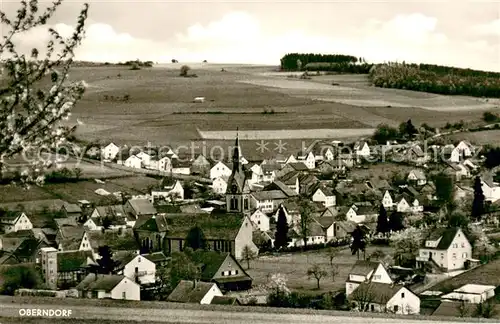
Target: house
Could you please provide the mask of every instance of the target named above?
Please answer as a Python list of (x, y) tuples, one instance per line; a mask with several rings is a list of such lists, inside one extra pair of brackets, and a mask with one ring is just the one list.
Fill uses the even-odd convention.
[(194, 174), (205, 176), (209, 176), (210, 174), (211, 165), (209, 160), (202, 154), (199, 154), (193, 161), (191, 164), (191, 172)]
[[(303, 162), (309, 170), (315, 169), (316, 165), (316, 160), (315, 156), (313, 152), (308, 152), (297, 157), (297, 161), (302, 162)], [(290, 163), (286, 164), (289, 165)]]
[(167, 254), (179, 251), (183, 251), (187, 235), (192, 228), (197, 226), (203, 229), (206, 241), (211, 250), (231, 253), (237, 259), (241, 259), (244, 247), (248, 245), (253, 251), (258, 252), (258, 249), (253, 242), (253, 226), (250, 218), (237, 213), (216, 213), (212, 212), (212, 214), (167, 214), (168, 223), (171, 230), (166, 233), (164, 247)]
[[(332, 225), (333, 233), (333, 238), (338, 239), (340, 239), (351, 238), (351, 234), (356, 228), (357, 224), (355, 222), (349, 221), (334, 221)], [(330, 240), (328, 233), (327, 235), (327, 239)]]
[(142, 167), (142, 159), (134, 155), (130, 155), (124, 162), (124, 164), (126, 167), (133, 168), (141, 169)]
[(171, 200), (184, 200), (184, 189), (181, 182), (179, 180), (175, 180), (171, 178), (167, 178), (162, 182), (163, 188), (157, 189), (151, 191), (151, 198), (153, 203), (159, 199), (163, 199), (168, 201)]
[(395, 204), (391, 194), (391, 192), (390, 190), (386, 190), (383, 196), (382, 200), (382, 204), (386, 210), (392, 209), (394, 205)]
[(299, 194), (300, 190), (300, 184), (299, 180), (300, 174), (298, 171), (293, 171), (279, 178), (279, 182), (280, 181), (286, 185), (292, 190), (296, 192), (296, 194)]
[(123, 207), (124, 211), (137, 219), (140, 216), (145, 216), (155, 215), (157, 212), (155, 208), (151, 202), (149, 200), (145, 199), (129, 199), (125, 204)]
[(47, 242), (41, 239), (34, 237), (29, 237), (21, 241), (23, 242), (12, 252), (12, 256), (16, 258), (20, 263), (40, 263), (40, 253), (41, 249), (50, 246)]
[(231, 174), (232, 170), (230, 166), (222, 161), (218, 161), (210, 170), (210, 179), (214, 179), (222, 177), (229, 177)]
[[(265, 182), (270, 183), (272, 182), (278, 177), (285, 174), (280, 172), (285, 172), (285, 170), (286, 169), (281, 170), (281, 167), (277, 164), (263, 164), (260, 166), (262, 171), (262, 176), (259, 180), (259, 182)], [(289, 169), (287, 168), (286, 170), (294, 170), (293, 168)]]
[(183, 160), (179, 159), (172, 159), (171, 163), (172, 167), (171, 173), (175, 174), (190, 175), (191, 173), (191, 165), (190, 161)]
[[(55, 240), (59, 251), (78, 251), (81, 247), (82, 240), (86, 237), (84, 227), (82, 226), (60, 225), (58, 229)], [(56, 219), (59, 221), (64, 219)]]
[(223, 176), (213, 179), (212, 185), (212, 189), (216, 194), (221, 195), (225, 194), (227, 190), (228, 180), (229, 176)]
[(336, 196), (332, 188), (328, 187), (321, 187), (316, 190), (312, 197), (312, 201), (324, 203), (322, 204), (326, 207), (331, 207), (336, 205)]
[(315, 190), (317, 189), (317, 185), (319, 181), (319, 179), (315, 176), (311, 174), (301, 174), (298, 179), (300, 188), (299, 189), (299, 194), (309, 196), (313, 195)]
[[(44, 268), (45, 265), (42, 264), (42, 271), (45, 276), (46, 283), (50, 283), (54, 275), (49, 271), (55, 271), (57, 280), (57, 287), (60, 289), (66, 289), (74, 287), (84, 279), (87, 273), (89, 265), (96, 264), (92, 251), (71, 251), (69, 252), (56, 252), (55, 255), (57, 267), (54, 269), (50, 269), (50, 267)], [(48, 270), (48, 272), (44, 271)]]
[(371, 152), (370, 147), (366, 141), (359, 141), (361, 142), (357, 142), (354, 147), (354, 151), (356, 156), (361, 156), (366, 157), (371, 155)]
[(140, 216), (136, 222), (133, 229), (134, 235), (139, 243), (142, 253), (159, 252), (165, 250), (165, 239), (167, 232), (170, 228), (165, 215), (163, 213), (158, 215), (150, 215)]
[(158, 170), (161, 171), (169, 173), (173, 172), (172, 171), (172, 162), (170, 157), (166, 156), (159, 159), (157, 164), (158, 166)]
[(250, 215), (250, 219), (254, 227), (254, 229), (259, 230), (263, 232), (266, 232), (270, 230), (270, 217), (259, 209), (257, 209)]
[[(107, 246), (113, 251), (138, 251), (140, 248), (138, 241), (134, 236), (134, 233), (132, 229), (127, 228), (126, 230), (120, 231), (104, 231), (106, 232), (92, 231), (86, 232), (86, 236), (87, 240), (85, 240), (85, 236), (82, 240), (80, 250), (89, 250), (93, 252), (95, 259), (100, 258), (99, 253), (99, 247), (103, 246)], [(85, 247), (83, 246), (85, 243)]]
[[(307, 226), (308, 230), (306, 238), (307, 245), (322, 244), (327, 243), (327, 238), (326, 231), (320, 223), (314, 219), (312, 219)], [(293, 247), (291, 246), (299, 247), (304, 246), (304, 238), (302, 234), (301, 236), (300, 227), (295, 226), (290, 229), (289, 236), (290, 241), (287, 247)]]
[(122, 205), (114, 205), (110, 206), (99, 206), (94, 209), (91, 215), (84, 224), (84, 227), (92, 231), (99, 231), (103, 229), (103, 221), (106, 217), (110, 220), (109, 229), (112, 230), (117, 230), (120, 228), (124, 229), (128, 226), (132, 226), (127, 222), (135, 222), (135, 217), (129, 217), (128, 213), (124, 209)]
[(52, 247), (45, 247), (40, 250), (41, 268), (43, 278), (47, 286), (51, 289), (57, 289), (57, 256), (58, 250)]
[(253, 192), (250, 194), (251, 200), (251, 204), (253, 208), (260, 209), (264, 212), (272, 212), (278, 208), (284, 201), (291, 197), (297, 196), (297, 193), (280, 181), (277, 180), (267, 186), (261, 191)]
[(348, 297), (358, 288), (361, 283), (369, 282), (386, 284), (389, 285), (394, 284), (387, 270), (384, 265), (380, 262), (369, 261), (363, 260), (357, 260), (350, 271), (346, 283), (346, 297)]
[(319, 171), (323, 174), (338, 173), (344, 173), (346, 172), (348, 168), (348, 164), (343, 161), (344, 160), (336, 159), (332, 159), (330, 160), (326, 160), (320, 163), (318, 167)]
[(296, 202), (292, 201), (283, 201), (285, 202), (281, 203), (274, 213), (273, 216), (275, 224), (278, 220), (279, 214), (281, 210), (285, 215), (287, 219), (287, 224), (292, 225), (297, 224), (300, 220), (300, 209)]
[(200, 268), (201, 273), (200, 277), (201, 281), (208, 282), (215, 282), (222, 292), (229, 291), (234, 291), (247, 290), (252, 288), (252, 278), (247, 273), (236, 259), (229, 253), (223, 253), (212, 251), (197, 251), (192, 256), (193, 260)]
[(495, 292), (496, 286), (492, 285), (483, 285), (471, 284), (467, 284), (463, 286), (454, 290), (450, 293), (441, 296), (442, 301), (465, 301), (469, 303), (478, 304), (486, 301), (491, 298), (495, 297)]
[(469, 157), (473, 156), (475, 148), (469, 143), (465, 141), (461, 141), (457, 146), (456, 145), (452, 151), (451, 150), (450, 162), (458, 163), (464, 160)]
[(64, 203), (62, 207), (61, 206), (61, 211), (65, 217), (69, 218), (73, 218), (77, 221), (78, 221), (82, 214), (82, 210), (80, 206), (77, 204)]
[(220, 290), (215, 283), (200, 282), (196, 280), (192, 281), (182, 280), (179, 283), (167, 298), (167, 301), (171, 302), (186, 303), (206, 304), (210, 304), (215, 296), (224, 296)]
[(411, 196), (407, 194), (403, 194), (396, 198), (396, 211), (402, 213), (418, 213), (423, 212), (424, 208), (423, 204), (419, 201), (419, 199), (415, 197), (411, 197)]
[(429, 262), (441, 269), (448, 272), (465, 268), (472, 256), (472, 247), (464, 232), (459, 228), (439, 228), (435, 230), (425, 239), (424, 244), (419, 250), (419, 254), (416, 259), (418, 267), (422, 267)]
[(143, 255), (144, 257), (154, 263), (155, 263), (157, 270), (159, 267), (163, 267), (167, 266), (168, 262), (169, 262), (170, 258), (166, 256), (163, 252), (152, 252), (154, 253), (144, 254)]
[(471, 176), (470, 169), (467, 167), (462, 163), (457, 163), (447, 162), (447, 166), (445, 170), (446, 173), (452, 176), (458, 181), (459, 181), (465, 178), (469, 178)]
[(114, 143), (110, 143), (102, 149), (101, 153), (104, 160), (109, 161), (114, 160), (119, 152), (120, 152), (120, 148), (116, 145)]
[(468, 197), (472, 197), (473, 193), (473, 189), (469, 187), (467, 187), (460, 185), (456, 184), (455, 186), (454, 195), (454, 199), (457, 201), (459, 201)]
[(113, 259), (118, 263), (115, 269), (116, 273), (125, 276), (130, 279), (142, 285), (152, 284), (156, 282), (156, 264), (148, 259), (146, 256), (140, 255), (130, 252), (125, 252), (121, 253), (115, 253)]
[(483, 179), (481, 181), (483, 193), (485, 197), (485, 200), (488, 201), (494, 202), (500, 199), (500, 186), (496, 183), (492, 181)]
[(426, 163), (430, 158), (430, 156), (425, 152), (422, 149), (419, 145), (413, 145), (406, 151), (407, 155), (406, 157), (409, 163), (415, 164), (418, 165), (422, 165)]
[(0, 223), (5, 233), (15, 232), (23, 230), (28, 230), (33, 229), (33, 225), (28, 217), (25, 212), (19, 211), (5, 211), (0, 217)]
[(374, 210), (372, 206), (358, 206), (354, 205), (347, 211), (346, 215), (346, 219), (350, 221), (352, 221), (356, 223), (362, 223), (370, 220), (370, 218), (374, 218), (377, 217), (378, 213), (376, 210)]
[(413, 183), (417, 184), (418, 186), (422, 186), (426, 184), (427, 180), (425, 174), (422, 170), (416, 169), (414, 169), (410, 171), (407, 177), (407, 181)]
[(214, 296), (214, 297), (211, 302), (211, 305), (224, 305), (237, 306), (241, 306), (242, 304), (238, 298), (237, 297), (225, 296)]
[(401, 285), (397, 285), (377, 282), (362, 282), (349, 296), (348, 299), (359, 311), (382, 312), (390, 312), (396, 314), (401, 314), (408, 315), (420, 313), (420, 299), (417, 295), (407, 288)]
[(140, 300), (140, 285), (128, 278), (122, 275), (110, 275), (98, 274), (97, 276), (94, 274), (88, 274), (76, 288), (79, 292), (79, 296), (83, 298), (95, 298), (102, 299), (106, 298), (128, 300)]
[(142, 163), (142, 166), (149, 169), (151, 160), (153, 158), (152, 154), (149, 154), (143, 151), (140, 152), (135, 155), (135, 156), (141, 159)]

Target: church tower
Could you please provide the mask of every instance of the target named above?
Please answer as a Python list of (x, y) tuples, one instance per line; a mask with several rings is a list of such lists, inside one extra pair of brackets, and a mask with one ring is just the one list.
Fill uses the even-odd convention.
[(235, 144), (233, 149), (232, 162), (232, 172), (229, 178), (226, 193), (226, 198), (227, 212), (244, 212), (250, 210), (250, 197), (249, 199), (250, 189), (247, 181), (246, 176), (241, 159), (241, 150), (238, 135), (238, 130), (237, 128)]

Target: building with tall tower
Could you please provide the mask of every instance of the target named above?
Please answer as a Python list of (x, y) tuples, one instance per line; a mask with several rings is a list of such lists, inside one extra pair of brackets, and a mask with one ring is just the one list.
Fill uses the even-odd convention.
[(226, 196), (227, 212), (246, 212), (250, 211), (250, 187), (246, 177), (242, 160), (241, 150), (237, 130), (235, 145), (233, 149), (232, 164), (232, 172), (228, 180), (227, 185)]

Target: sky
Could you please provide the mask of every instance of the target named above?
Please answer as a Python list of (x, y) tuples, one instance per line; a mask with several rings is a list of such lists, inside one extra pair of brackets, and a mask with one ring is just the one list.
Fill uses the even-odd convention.
[[(170, 62), (173, 58), (183, 62), (242, 63), (279, 65), (280, 58), (286, 53), (297, 52), (352, 55), (365, 58), (368, 62), (400, 61), (439, 64), (494, 71), (500, 71), (500, 2), (485, 2), (458, 0), (442, 1), (299, 1), (190, 1), (145, 0), (141, 1), (91, 0), (88, 19), (86, 23), (86, 38), (76, 52), (78, 60), (113, 62), (138, 59), (159, 62)], [(15, 39), (19, 49), (28, 50), (34, 47), (43, 48), (49, 38), (47, 27), (54, 27), (65, 36), (72, 31), (83, 2), (66, 0), (46, 26), (25, 33)], [(12, 15), (19, 5), (19, 1), (0, 0), (0, 10)]]

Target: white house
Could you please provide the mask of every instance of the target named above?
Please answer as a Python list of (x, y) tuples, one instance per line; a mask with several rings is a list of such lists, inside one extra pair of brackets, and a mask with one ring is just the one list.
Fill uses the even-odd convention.
[(134, 168), (138, 168), (138, 169), (142, 168), (142, 159), (134, 155), (132, 155), (126, 159), (124, 163), (125, 166), (127, 167)]
[(28, 230), (33, 229), (33, 225), (26, 214), (24, 212), (14, 211), (10, 211), (1, 216), (0, 217), (0, 224), (3, 228), (5, 233), (16, 232), (22, 230)]
[(214, 179), (213, 180), (212, 185), (212, 189), (216, 194), (223, 195), (226, 193), (228, 184), (228, 176), (222, 176)]
[(230, 167), (225, 163), (221, 161), (218, 161), (210, 170), (210, 178), (213, 179), (219, 178), (224, 176), (228, 177), (231, 175), (232, 171)]
[(336, 205), (336, 196), (332, 189), (330, 188), (318, 188), (314, 193), (311, 199), (315, 202), (321, 202), (326, 207), (331, 207)]
[(447, 271), (451, 271), (463, 269), (472, 256), (472, 247), (464, 232), (459, 228), (439, 228), (430, 234), (425, 241), (423, 247), (419, 249), (419, 256), (416, 258), (417, 266), (422, 266), (427, 262), (433, 262), (441, 268)]
[(136, 280), (141, 284), (151, 284), (155, 283), (156, 279), (156, 264), (145, 257), (141, 255), (128, 253), (113, 257), (115, 261), (120, 262), (116, 268), (117, 274), (123, 275), (132, 280)]
[(370, 156), (371, 152), (370, 148), (367, 142), (366, 141), (363, 141), (356, 143), (354, 147), (354, 151), (357, 156)]
[(171, 183), (167, 185), (165, 185), (163, 189), (159, 189), (153, 190), (151, 192), (151, 198), (153, 202), (157, 200), (162, 198), (166, 200), (169, 200), (173, 198), (177, 200), (184, 200), (184, 189), (181, 182), (178, 180), (176, 180)]
[(113, 143), (111, 143), (109, 144), (103, 148), (101, 152), (103, 160), (105, 160), (109, 161), (115, 159), (117, 155), (120, 151), (120, 148), (116, 145)]
[(408, 195), (404, 195), (399, 198), (399, 199), (396, 204), (396, 209), (398, 212), (405, 213), (416, 213), (423, 212), (424, 207), (420, 202), (418, 198), (413, 198)]
[(422, 170), (416, 169), (414, 169), (410, 171), (407, 177), (407, 180), (410, 182), (415, 182), (417, 185), (422, 186), (426, 184), (427, 180), (425, 174)]
[(95, 298), (102, 299), (106, 298), (128, 300), (140, 300), (140, 285), (123, 275), (108, 275), (98, 274), (96, 279), (96, 274), (88, 274), (80, 284), (75, 288), (79, 291), (79, 295), (84, 298)]
[(383, 205), (385, 209), (390, 209), (394, 206), (394, 202), (391, 194), (389, 190), (386, 190), (383, 196), (382, 201), (382, 205)]
[(471, 157), (474, 153), (474, 147), (469, 143), (465, 141), (461, 141), (452, 151), (451, 153), (450, 160), (452, 162), (458, 163), (462, 161), (466, 158)]
[(200, 282), (196, 280), (192, 281), (182, 280), (179, 283), (167, 298), (167, 301), (172, 302), (187, 303), (206, 304), (210, 304), (215, 296), (223, 296), (223, 295), (216, 283)]
[(168, 172), (172, 172), (172, 166), (171, 159), (168, 157), (164, 157), (158, 160), (158, 170), (161, 171)]
[(382, 283), (387, 285), (394, 284), (387, 270), (381, 262), (368, 261), (364, 260), (358, 260), (354, 265), (350, 271), (346, 283), (346, 297), (352, 294), (352, 293), (361, 283), (368, 282)]
[(497, 201), (500, 197), (500, 186), (498, 186), (498, 184), (491, 181), (487, 181), (483, 180), (481, 181), (483, 193), (486, 201), (490, 201), (492, 202)]
[(352, 221), (356, 223), (361, 223), (365, 222), (370, 218), (376, 217), (377, 216), (377, 212), (370, 206), (357, 206), (353, 205), (348, 211), (346, 214), (346, 218), (348, 221)]
[(313, 153), (311, 152), (308, 153), (308, 154), (301, 156), (300, 156), (297, 158), (298, 162), (302, 162), (306, 165), (309, 170), (314, 169), (316, 166), (316, 159)]
[(143, 167), (148, 167), (150, 166), (150, 162), (152, 157), (151, 155), (145, 152), (141, 151), (142, 152), (139, 152), (136, 156), (141, 159)]
[(255, 229), (257, 229), (263, 232), (266, 232), (270, 230), (270, 217), (259, 209), (256, 210), (251, 214), (250, 219)]
[(465, 301), (470, 303), (477, 304), (481, 303), (495, 296), (495, 292), (496, 286), (489, 285), (467, 284), (449, 293), (440, 297), (444, 301)]
[(292, 163), (296, 163), (299, 162), (292, 153), (287, 159), (286, 159), (284, 164)]
[(349, 301), (353, 304), (357, 306), (358, 310), (362, 311), (379, 312), (387, 312), (404, 315), (414, 315), (420, 313), (420, 298), (407, 288), (401, 285), (396, 285), (383, 283), (371, 282), (368, 283), (364, 282), (357, 287), (349, 297)]

